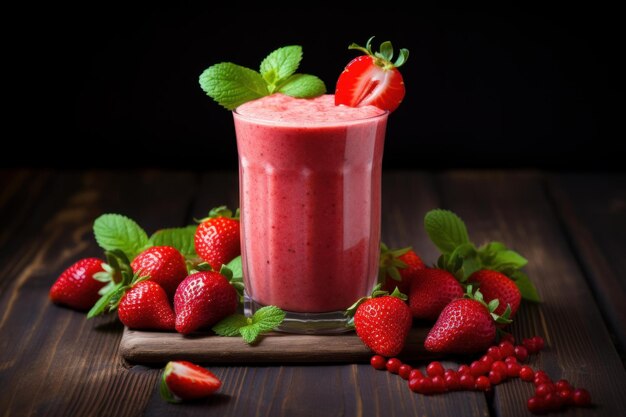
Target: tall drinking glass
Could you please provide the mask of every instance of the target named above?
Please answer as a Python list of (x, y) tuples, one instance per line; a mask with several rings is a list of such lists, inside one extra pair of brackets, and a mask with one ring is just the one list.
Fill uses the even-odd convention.
[[(301, 116), (283, 117), (284, 107), (277, 107), (275, 115), (266, 108), (261, 116), (240, 106), (234, 113), (239, 160), (242, 256), (245, 288), (245, 308), (248, 315), (263, 306), (274, 305), (286, 311), (286, 318), (279, 330), (298, 333), (337, 333), (347, 330), (344, 310), (359, 298), (368, 294), (376, 282), (379, 252), (381, 211), (381, 173), (384, 139), (388, 113), (381, 111), (372, 116), (348, 118), (332, 114), (333, 103), (326, 116), (324, 106), (318, 106), (314, 116), (304, 109)], [(302, 100), (286, 98), (282, 106), (297, 107)], [(332, 96), (325, 96), (317, 101), (332, 103)]]

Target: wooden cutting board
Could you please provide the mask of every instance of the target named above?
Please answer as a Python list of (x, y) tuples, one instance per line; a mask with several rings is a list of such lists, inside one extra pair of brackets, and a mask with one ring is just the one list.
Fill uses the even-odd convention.
[[(222, 337), (211, 334), (202, 334), (186, 336), (177, 333), (136, 331), (125, 328), (120, 344), (120, 355), (129, 362), (149, 364), (162, 363), (172, 360), (187, 360), (199, 363), (269, 363), (368, 362), (373, 354), (353, 332), (337, 335), (301, 335), (281, 333), (271, 333), (263, 336), (258, 343), (253, 346), (247, 345), (240, 337)], [(413, 360), (435, 357), (431, 353), (424, 351), (423, 342), (429, 330), (424, 327), (413, 327), (410, 332), (405, 348), (399, 357), (408, 360)]]

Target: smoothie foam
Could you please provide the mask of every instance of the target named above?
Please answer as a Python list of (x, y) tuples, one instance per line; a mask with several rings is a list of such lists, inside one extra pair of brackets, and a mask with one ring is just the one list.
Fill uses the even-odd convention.
[(381, 168), (387, 113), (373, 106), (355, 108), (335, 105), (333, 95), (327, 95), (312, 99), (299, 99), (276, 94), (243, 104), (234, 113), (239, 155), (242, 250), (246, 291), (255, 302), (264, 305), (275, 305), (285, 310), (296, 312), (318, 313), (344, 310), (360, 297), (367, 295), (376, 281), (380, 236)]

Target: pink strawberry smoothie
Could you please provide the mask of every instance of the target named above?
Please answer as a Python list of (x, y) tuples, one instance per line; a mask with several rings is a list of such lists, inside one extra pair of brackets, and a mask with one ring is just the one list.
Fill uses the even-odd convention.
[(246, 292), (257, 304), (276, 305), (284, 310), (302, 313), (322, 313), (344, 310), (359, 298), (368, 294), (376, 282), (380, 235), (381, 197), (381, 170), (387, 113), (373, 106), (356, 108), (334, 105), (334, 96), (326, 95), (312, 99), (300, 99), (277, 94), (240, 105), (234, 113), (239, 156), (242, 251)]

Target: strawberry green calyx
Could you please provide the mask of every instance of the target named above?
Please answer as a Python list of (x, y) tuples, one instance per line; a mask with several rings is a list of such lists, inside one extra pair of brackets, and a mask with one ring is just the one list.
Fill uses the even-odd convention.
[(379, 264), (379, 270), (378, 279), (382, 284), (388, 275), (390, 277), (394, 280), (400, 282), (402, 278), (398, 269), (403, 269), (407, 267), (406, 263), (398, 258), (408, 252), (413, 248), (409, 247), (394, 250), (390, 250), (387, 245), (381, 242), (381, 248)]
[(365, 48), (355, 43), (350, 44), (348, 48), (361, 51), (375, 59), (375, 64), (384, 69), (400, 68), (408, 60), (409, 52), (407, 48), (401, 48), (396, 61), (392, 63), (394, 52), (392, 44), (389, 40), (381, 43), (379, 52), (373, 52), (371, 43), (374, 38), (374, 35), (368, 39)]
[(232, 210), (228, 209), (228, 207), (224, 205), (224, 206), (215, 207), (210, 210), (208, 216), (204, 218), (196, 221), (199, 223), (201, 223), (214, 218), (227, 218), (236, 220), (240, 220), (240, 208), (236, 209), (234, 216)]
[(161, 377), (161, 380), (159, 388), (160, 394), (163, 399), (168, 402), (173, 404), (180, 403), (182, 400), (173, 393), (170, 390), (167, 385), (167, 377), (171, 374), (173, 370), (173, 366), (172, 362), (168, 362)]
[(381, 283), (378, 283), (373, 289), (370, 296), (363, 297), (357, 300), (354, 304), (347, 308), (343, 315), (350, 317), (354, 317), (355, 312), (361, 304), (370, 299), (375, 298), (386, 296), (389, 296), (401, 299), (403, 301), (409, 300), (406, 295), (399, 291), (397, 286), (391, 294), (387, 291), (381, 290)]
[(118, 283), (111, 281), (110, 285), (105, 286), (100, 293), (102, 296), (95, 304), (87, 314), (88, 319), (95, 317), (104, 313), (116, 310), (122, 298), (127, 291), (135, 285), (150, 278), (150, 276), (141, 275), (141, 270), (134, 274), (128, 260), (122, 251), (117, 250), (105, 252), (109, 263), (115, 265), (113, 269), (119, 272), (121, 279)]
[(496, 323), (501, 324), (509, 324), (513, 321), (510, 318), (511, 312), (511, 308), (508, 304), (507, 307), (503, 314), (501, 315), (496, 314), (495, 311), (499, 305), (499, 300), (495, 299), (491, 300), (488, 304), (484, 301), (483, 296), (478, 288), (474, 293), (472, 285), (468, 285), (466, 289), (466, 293), (464, 297), (478, 302), (488, 309), (492, 318)]

